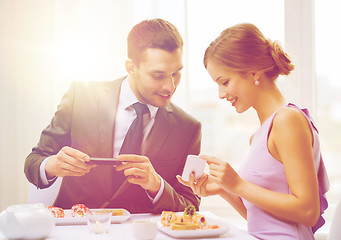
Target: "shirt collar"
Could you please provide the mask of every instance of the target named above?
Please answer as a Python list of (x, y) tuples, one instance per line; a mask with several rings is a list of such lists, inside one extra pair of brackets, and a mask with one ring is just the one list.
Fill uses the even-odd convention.
[[(121, 93), (119, 99), (119, 103), (122, 107), (123, 109), (127, 110), (130, 108), (132, 108), (132, 104), (139, 102), (137, 98), (130, 87), (129, 82), (129, 76), (123, 80), (121, 87)], [(149, 104), (146, 104), (149, 110), (151, 118), (155, 118), (155, 116), (159, 108)]]

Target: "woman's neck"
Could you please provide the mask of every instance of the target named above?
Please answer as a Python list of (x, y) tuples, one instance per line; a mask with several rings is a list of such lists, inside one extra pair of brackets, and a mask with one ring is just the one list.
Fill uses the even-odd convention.
[(286, 104), (287, 102), (286, 100), (280, 91), (277, 87), (276, 84), (272, 83), (273, 84), (267, 86), (263, 86), (263, 87), (260, 92), (258, 101), (254, 108), (256, 110), (261, 126), (264, 122), (264, 121), (278, 109), (282, 106)]

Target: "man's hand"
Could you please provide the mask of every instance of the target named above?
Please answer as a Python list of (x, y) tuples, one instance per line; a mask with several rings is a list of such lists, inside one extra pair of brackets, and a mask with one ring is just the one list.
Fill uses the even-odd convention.
[(115, 166), (117, 171), (124, 171), (124, 175), (128, 177), (128, 182), (139, 185), (146, 190), (147, 190), (152, 197), (155, 197), (161, 186), (161, 180), (159, 176), (153, 167), (148, 157), (144, 156), (128, 154), (119, 155), (117, 159), (120, 161), (124, 161), (124, 163)]
[(92, 167), (97, 165), (90, 163), (90, 157), (86, 154), (78, 150), (66, 146), (61, 149), (57, 154), (50, 157), (47, 162), (45, 166), (45, 171), (48, 178), (69, 176), (80, 176), (84, 175), (89, 172)]

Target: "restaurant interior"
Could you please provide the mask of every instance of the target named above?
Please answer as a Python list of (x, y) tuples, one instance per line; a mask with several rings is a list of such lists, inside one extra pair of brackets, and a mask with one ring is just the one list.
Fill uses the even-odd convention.
[[(162, 18), (172, 22), (178, 29), (184, 39), (184, 67), (181, 82), (172, 101), (202, 122), (202, 153), (214, 155), (227, 160), (235, 169), (239, 168), (249, 147), (249, 138), (258, 127), (256, 114), (252, 109), (240, 115), (225, 101), (220, 101), (217, 96), (217, 87), (210, 78), (203, 65), (203, 57), (206, 47), (224, 29), (237, 23), (252, 22), (267, 36), (281, 42), (295, 64), (295, 70), (290, 76), (278, 78), (278, 85), (290, 101), (309, 109), (319, 129), (323, 157), (329, 177), (330, 189), (326, 196), (330, 205), (324, 215), (326, 223), (315, 235), (316, 239), (327, 239), (337, 204), (341, 196), (341, 173), (340, 169), (341, 149), (339, 138), (341, 134), (341, 81), (338, 73), (341, 50), (341, 30), (337, 25), (341, 20), (340, 10), (341, 4), (336, 0), (239, 0), (98, 0), (32, 0), (28, 1), (14, 0), (0, 0), (0, 107), (2, 113), (0, 119), (0, 212), (12, 205), (40, 201), (48, 203), (52, 202), (58, 192), (58, 184), (47, 190), (40, 191), (27, 181), (24, 172), (24, 163), (26, 157), (37, 143), (42, 130), (48, 125), (63, 95), (73, 81), (111, 81), (126, 74), (124, 64), (126, 57), (126, 37), (132, 26), (145, 19)], [(218, 197), (208, 197), (202, 199), (200, 210), (211, 212), (242, 230), (247, 231), (246, 221), (235, 212), (225, 201)]]

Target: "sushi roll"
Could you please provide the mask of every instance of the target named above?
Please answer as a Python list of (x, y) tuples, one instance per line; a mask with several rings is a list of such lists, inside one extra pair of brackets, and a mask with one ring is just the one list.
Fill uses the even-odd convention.
[(71, 209), (71, 213), (72, 217), (84, 217), (86, 213), (89, 213), (90, 211), (90, 209), (83, 204), (75, 204), (77, 205), (73, 205)]

